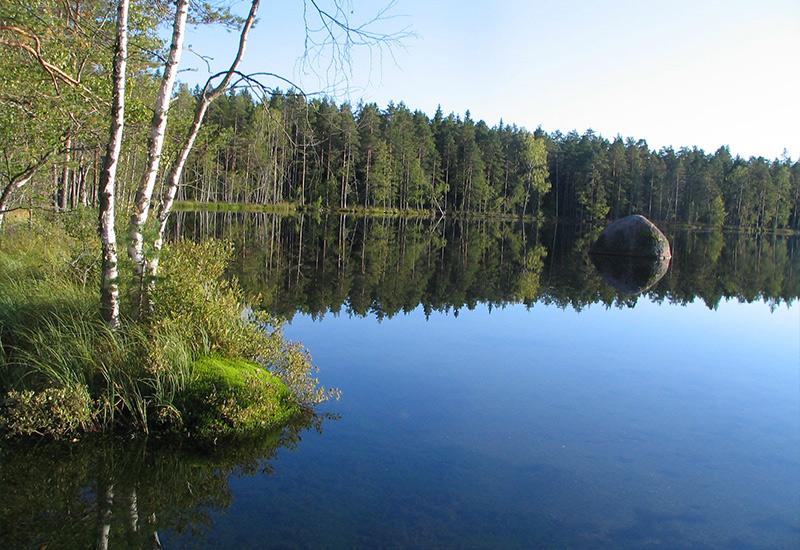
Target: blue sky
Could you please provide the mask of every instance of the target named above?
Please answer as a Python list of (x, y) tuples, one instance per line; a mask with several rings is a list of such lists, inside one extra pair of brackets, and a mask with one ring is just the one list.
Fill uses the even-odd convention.
[[(547, 131), (591, 128), (609, 138), (618, 134), (646, 139), (652, 147), (697, 145), (709, 151), (727, 143), (734, 154), (780, 157), (785, 147), (796, 160), (800, 151), (800, 0), (643, 2), (612, 0), (567, 2), (541, 1), (460, 2), (452, 0), (398, 0), (391, 12), (397, 17), (378, 23), (373, 30), (388, 32), (409, 28), (415, 33), (392, 51), (354, 48), (350, 73), (326, 75), (327, 58), (320, 58), (315, 71), (304, 70), (298, 63), (304, 47), (303, 0), (263, 0), (258, 22), (242, 68), (247, 71), (268, 71), (286, 76), (309, 92), (329, 90), (340, 100), (400, 101), (432, 114), (440, 103), (445, 112), (470, 110), (473, 117), (495, 125), (500, 119), (533, 129), (540, 125)], [(213, 57), (212, 70), (223, 69), (233, 53), (237, 36), (218, 29), (192, 29), (187, 41), (193, 51)], [(350, 21), (356, 23), (368, 20), (387, 3), (353, 0)], [(186, 82), (206, 81), (207, 67), (193, 55), (186, 55), (184, 65), (198, 70), (180, 73)], [(234, 10), (240, 12), (250, 4), (234, 0)], [(319, 6), (331, 6), (331, 0), (319, 0)]]

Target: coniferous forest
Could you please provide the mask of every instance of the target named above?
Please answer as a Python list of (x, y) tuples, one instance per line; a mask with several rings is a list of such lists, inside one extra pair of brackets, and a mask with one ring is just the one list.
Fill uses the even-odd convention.
[(330, 99), (307, 99), (298, 93), (275, 93), (262, 105), (247, 93), (231, 94), (214, 104), (204, 136), (189, 163), (182, 199), (204, 202), (289, 203), (336, 208), (370, 207), (516, 215), (525, 214), (585, 222), (615, 218), (637, 212), (657, 220), (677, 223), (736, 226), (766, 230), (800, 228), (800, 163), (785, 159), (735, 158), (725, 146), (710, 154), (696, 148), (652, 150), (644, 140), (617, 137), (611, 141), (589, 130), (585, 134), (535, 131), (502, 122), (492, 128), (482, 121), (437, 110), (432, 118), (399, 102), (382, 109), (375, 103), (338, 105)]
[[(492, 127), (470, 115), (445, 114), (441, 108), (431, 117), (400, 102), (382, 108), (375, 103), (339, 104), (329, 98), (309, 98), (297, 92), (275, 92), (261, 102), (246, 91), (226, 94), (213, 103), (184, 170), (178, 200), (206, 203), (237, 203), (335, 211), (370, 210), (502, 216), (523, 215), (583, 223), (600, 222), (636, 212), (665, 223), (737, 227), (764, 231), (800, 229), (800, 162), (789, 159), (745, 158), (732, 155), (727, 146), (710, 153), (694, 147), (652, 149), (643, 139), (617, 137), (611, 140), (588, 129), (585, 133), (533, 130), (502, 122)], [(81, 204), (96, 204), (96, 189), (102, 163), (97, 129), (82, 127), (73, 132), (58, 159), (49, 159), (50, 173), (39, 171), (26, 188), (12, 192), (8, 206), (46, 203), (64, 211)], [(119, 203), (123, 211), (131, 207), (136, 196), (136, 174), (147, 158), (146, 124), (133, 122), (129, 131), (136, 136), (124, 145), (120, 158)], [(165, 174), (177, 154), (182, 133), (190, 125), (195, 98), (185, 86), (175, 97), (164, 153)]]

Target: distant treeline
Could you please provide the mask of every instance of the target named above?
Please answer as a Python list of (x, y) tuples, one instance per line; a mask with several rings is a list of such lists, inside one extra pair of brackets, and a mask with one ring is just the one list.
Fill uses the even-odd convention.
[[(611, 141), (592, 132), (549, 133), (501, 123), (493, 128), (469, 115), (444, 114), (440, 108), (432, 118), (399, 102), (382, 109), (375, 104), (337, 104), (329, 98), (308, 98), (295, 92), (276, 92), (262, 102), (245, 91), (223, 96), (213, 104), (184, 173), (178, 199), (198, 202), (288, 206), (313, 211), (383, 210), (399, 214), (469, 214), (473, 216), (530, 216), (584, 223), (600, 222), (638, 212), (657, 221), (680, 224), (740, 227), (755, 230), (800, 230), (800, 160), (733, 157), (725, 146), (710, 155), (697, 148), (651, 150), (645, 141), (618, 137)], [(96, 206), (101, 157), (94, 127), (69, 134), (64, 154), (51, 157), (49, 174), (41, 170), (29, 185), (14, 194), (14, 202), (20, 206), (49, 203), (64, 211), (82, 204)], [(147, 110), (134, 101), (135, 111), (121, 155), (118, 186), (119, 212), (130, 211), (138, 183), (137, 174), (147, 159)], [(173, 102), (162, 163), (168, 172), (181, 138), (193, 118), (194, 92), (182, 86)]]
[[(639, 297), (622, 294), (606, 283), (586, 252), (600, 228), (582, 232), (576, 225), (550, 224), (537, 228), (535, 224), (515, 222), (360, 217), (336, 215), (286, 217), (263, 213), (241, 213), (177, 212), (171, 236), (199, 240), (214, 237), (237, 242), (238, 256), (232, 268), (245, 290), (261, 299), (260, 305), (281, 316), (291, 318), (297, 311), (319, 317), (329, 312), (388, 317), (422, 306), (426, 313), (471, 309), (481, 302), (495, 308), (520, 302), (533, 307), (537, 302), (578, 309), (594, 303), (622, 306), (635, 304)], [(667, 274), (646, 293), (651, 300), (683, 304), (699, 299), (712, 309), (724, 300), (763, 301), (775, 306), (794, 303), (800, 295), (800, 238), (770, 234), (751, 235), (717, 230), (702, 232), (677, 229), (667, 234), (673, 246), (673, 259)]]
[(213, 105), (204, 134), (191, 159), (181, 199), (209, 202), (221, 201), (266, 204), (285, 202), (331, 208), (376, 207), (398, 209), (427, 209), (435, 211), (542, 215), (586, 223), (640, 212), (656, 220), (681, 223), (738, 226), (765, 230), (800, 229), (800, 161), (733, 157), (725, 146), (710, 155), (697, 148), (651, 150), (645, 141), (618, 137), (610, 141), (591, 131), (549, 134), (502, 123), (492, 127), (469, 116), (444, 115), (440, 108), (432, 118), (401, 103), (380, 109), (375, 103), (338, 105), (328, 99), (307, 99), (300, 94), (276, 92), (263, 104), (246, 93), (230, 94)]

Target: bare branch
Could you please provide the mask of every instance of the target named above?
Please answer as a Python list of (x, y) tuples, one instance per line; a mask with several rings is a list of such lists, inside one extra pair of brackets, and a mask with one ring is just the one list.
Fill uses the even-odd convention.
[[(370, 60), (370, 78), (374, 59), (373, 49), (378, 51), (378, 57), (382, 60), (384, 50), (394, 59), (394, 49), (402, 46), (403, 41), (416, 35), (407, 27), (396, 31), (384, 32), (376, 27), (400, 17), (392, 13), (396, 5), (396, 0), (392, 0), (373, 16), (362, 23), (353, 23), (350, 18), (353, 11), (349, 0), (332, 0), (332, 8), (324, 9), (320, 4), (320, 0), (303, 0), (303, 16), (306, 30), (303, 55), (298, 61), (299, 70), (308, 72), (327, 82), (334, 82), (333, 86), (334, 90), (341, 84), (349, 88), (349, 80), (352, 73), (352, 50), (355, 46), (368, 48)], [(315, 68), (327, 57), (327, 61), (324, 71), (324, 79)]]
[(214, 59), (210, 56), (203, 55), (195, 51), (192, 47), (192, 45), (188, 45), (187, 50), (192, 54), (199, 58), (199, 59), (205, 63), (208, 72), (211, 72), (211, 66), (210, 62)]

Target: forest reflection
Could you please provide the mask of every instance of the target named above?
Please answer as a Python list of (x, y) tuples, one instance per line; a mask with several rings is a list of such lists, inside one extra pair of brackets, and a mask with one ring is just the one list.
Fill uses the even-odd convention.
[(0, 491), (3, 495), (3, 504), (0, 508), (0, 548), (159, 548), (176, 538), (187, 537), (197, 543), (212, 529), (215, 517), (233, 502), (230, 477), (272, 473), (271, 461), (279, 449), (296, 447), (304, 431), (312, 428), (321, 432), (323, 421), (334, 417), (306, 415), (282, 430), (249, 440), (206, 448), (146, 439), (112, 438), (91, 439), (75, 444), (64, 442), (8, 443), (0, 447)]
[(674, 250), (671, 263), (644, 265), (612, 261), (592, 261), (587, 251), (600, 229), (558, 224), (538, 226), (518, 221), (358, 217), (350, 215), (284, 216), (268, 213), (210, 212), (179, 212), (172, 228), (172, 237), (199, 240), (212, 237), (230, 240), (236, 245), (237, 257), (233, 270), (247, 292), (258, 297), (261, 306), (288, 319), (298, 312), (316, 317), (332, 312), (384, 318), (423, 307), (426, 314), (471, 309), (481, 302), (495, 308), (519, 302), (528, 306), (541, 303), (580, 309), (594, 303), (631, 308), (643, 295), (656, 302), (686, 304), (698, 299), (713, 309), (723, 300), (762, 301), (773, 307), (796, 300), (800, 294), (798, 236), (670, 229), (666, 232)]

